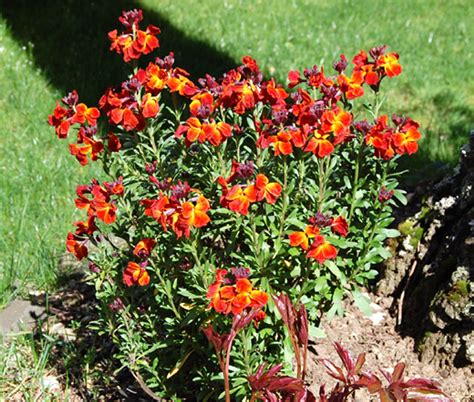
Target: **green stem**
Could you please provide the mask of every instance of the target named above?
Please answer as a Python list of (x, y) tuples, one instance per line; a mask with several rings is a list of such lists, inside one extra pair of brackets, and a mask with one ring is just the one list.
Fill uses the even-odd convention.
[(246, 329), (244, 329), (240, 331), (240, 334), (241, 340), (243, 347), (243, 355), (245, 367), (247, 372), (247, 376), (251, 375), (252, 374), (252, 370), (250, 362), (250, 352), (248, 348), (247, 347), (248, 338)]
[(317, 160), (318, 166), (319, 191), (318, 206), (318, 211), (321, 212), (323, 211), (323, 207), (326, 196), (325, 197), (328, 172), (329, 163), (328, 163), (330, 156), (323, 158)]
[(160, 271), (152, 261), (151, 264), (155, 271), (166, 294), (169, 300), (170, 304), (170, 306), (173, 312), (178, 319), (181, 320), (181, 317), (177, 309), (172, 295), (169, 291), (169, 289), (160, 272)]
[(261, 250), (260, 248), (258, 236), (257, 229), (254, 217), (252, 213), (250, 213), (249, 219), (252, 232), (252, 237), (253, 245), (255, 252), (255, 256), (259, 269), (263, 276), (263, 262), (261, 256)]
[(201, 262), (199, 256), (197, 245), (197, 239), (195, 236), (194, 238), (190, 243), (191, 253), (195, 261), (195, 262), (198, 267), (201, 274), (201, 277), (203, 281), (203, 285), (206, 289), (209, 285), (207, 278), (207, 274), (204, 269), (204, 267)]
[[(365, 244), (363, 250), (359, 259), (359, 265), (361, 261), (363, 261), (367, 254), (370, 249), (370, 245), (373, 239), (378, 228), (378, 224), (381, 216), (383, 212), (383, 206), (379, 202), (378, 207), (378, 211), (367, 242)], [(389, 161), (383, 164), (383, 172), (381, 182), (383, 187), (385, 185), (385, 181), (387, 177), (389, 165)]]
[(350, 210), (348, 218), (348, 224), (350, 225), (353, 215), (355, 209), (355, 205), (357, 192), (359, 188), (359, 178), (360, 168), (363, 151), (363, 143), (361, 142), (358, 152), (357, 157), (355, 168), (354, 175), (353, 183), (352, 184), (353, 188), (351, 200)]
[[(288, 182), (288, 166), (286, 156), (283, 159), (283, 175), (282, 198), (282, 208), (280, 216), (280, 222), (277, 240), (277, 242), (281, 242), (284, 229), (284, 225), (288, 206), (288, 196), (287, 192)], [(278, 255), (279, 249), (276, 249), (274, 254), (272, 258), (273, 259)]]

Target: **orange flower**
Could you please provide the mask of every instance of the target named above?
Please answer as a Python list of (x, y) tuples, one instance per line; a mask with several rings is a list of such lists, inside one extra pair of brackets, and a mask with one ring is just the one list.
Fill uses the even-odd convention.
[(315, 258), (321, 265), (328, 259), (332, 259), (336, 258), (337, 254), (337, 250), (334, 246), (327, 242), (323, 236), (317, 235), (314, 240), (309, 249), (307, 253), (307, 258)]
[(84, 143), (80, 145), (73, 144), (69, 144), (69, 149), (71, 154), (75, 156), (81, 165), (85, 166), (88, 162), (88, 156), (90, 155), (92, 161), (97, 160), (99, 153), (103, 151), (104, 147), (102, 141), (95, 141), (91, 138), (85, 137), (84, 139)]
[(399, 55), (393, 52), (387, 54), (380, 57), (377, 62), (377, 66), (379, 66), (383, 68), (388, 77), (392, 77), (397, 76), (402, 73), (402, 66), (398, 63)]
[(126, 286), (130, 287), (134, 285), (144, 286), (148, 285), (150, 281), (150, 277), (146, 269), (142, 267), (138, 264), (134, 262), (128, 262), (127, 268), (123, 271), (123, 281)]
[(304, 149), (305, 152), (313, 152), (317, 157), (322, 158), (330, 154), (334, 151), (334, 145), (328, 140), (329, 134), (325, 134), (319, 131), (315, 131), (313, 135), (309, 140)]
[(282, 188), (280, 184), (275, 182), (269, 183), (269, 179), (263, 174), (258, 174), (256, 177), (255, 187), (256, 189), (256, 200), (259, 201), (263, 200), (265, 198), (269, 204), (274, 204), (281, 194)]
[(200, 120), (195, 117), (190, 117), (186, 122), (187, 126), (188, 126), (186, 138), (187, 142), (191, 143), (197, 140), (202, 144), (207, 138), (207, 134), (203, 127), (206, 125), (202, 125)]
[(289, 132), (281, 131), (275, 136), (271, 136), (269, 140), (273, 143), (274, 149), (274, 156), (283, 155), (290, 155), (293, 151), (293, 147), (291, 141), (293, 136)]
[(153, 25), (149, 25), (146, 29), (146, 31), (140, 30), (136, 31), (136, 37), (133, 43), (134, 50), (139, 54), (149, 54), (154, 50), (159, 47), (159, 42), (156, 36), (160, 33), (160, 29)]
[(215, 312), (226, 314), (231, 313), (235, 315), (242, 313), (246, 308), (261, 308), (267, 303), (269, 298), (268, 294), (260, 290), (254, 289), (249, 279), (245, 278), (238, 278), (235, 284), (222, 286), (223, 285), (227, 274), (227, 270), (218, 269), (216, 272), (216, 279), (214, 283), (210, 285), (206, 297), (211, 300), (208, 308), (214, 308)]
[(307, 225), (304, 232), (294, 232), (289, 235), (290, 243), (291, 246), (296, 247), (300, 246), (302, 249), (307, 250), (309, 246), (309, 239), (316, 237), (320, 232), (317, 227), (312, 225)]
[(193, 227), (199, 228), (205, 226), (210, 222), (210, 218), (206, 213), (210, 208), (209, 201), (202, 195), (197, 198), (196, 205), (191, 204), (193, 202), (185, 202), (181, 204), (181, 211), (179, 215), (175, 225), (172, 226), (179, 239), (181, 235), (181, 227), (184, 231), (184, 234), (187, 239), (190, 235), (190, 229)]
[(223, 193), (220, 199), (220, 202), (223, 207), (228, 208), (233, 211), (246, 215), (248, 214), (248, 209), (251, 203), (256, 202), (257, 198), (256, 190), (255, 185), (246, 186), (244, 190), (241, 185), (235, 184), (229, 191), (228, 185), (224, 178), (219, 177), (218, 182), (222, 187)]
[(325, 133), (334, 133), (335, 136), (344, 136), (349, 134), (350, 130), (350, 126), (352, 121), (352, 117), (351, 113), (350, 113), (338, 108), (333, 109), (335, 110), (328, 110), (324, 112), (321, 119), (322, 123), (322, 131)]
[(88, 108), (83, 102), (75, 106), (76, 113), (73, 117), (72, 122), (76, 123), (83, 124), (87, 121), (89, 125), (97, 125), (97, 120), (100, 116), (100, 113), (98, 109), (94, 107)]
[(147, 91), (155, 95), (159, 93), (165, 87), (168, 76), (168, 72), (164, 69), (160, 68), (157, 64), (150, 63), (146, 69), (146, 79), (145, 86)]
[(88, 251), (87, 247), (83, 244), (77, 241), (78, 238), (73, 234), (70, 231), (67, 236), (66, 248), (68, 252), (69, 252), (75, 255), (78, 260), (82, 260), (83, 258), (87, 257), (88, 253)]
[(117, 208), (114, 203), (110, 203), (103, 201), (96, 201), (95, 198), (92, 202), (95, 212), (96, 216), (105, 223), (108, 224), (115, 222), (116, 218), (116, 212)]
[(167, 85), (171, 92), (178, 92), (180, 95), (187, 96), (195, 94), (197, 90), (196, 85), (190, 80), (186, 77), (190, 74), (188, 72), (180, 68), (175, 68), (172, 72), (167, 81)]
[(354, 71), (350, 78), (343, 74), (341, 74), (337, 77), (340, 88), (342, 92), (346, 94), (347, 99), (351, 100), (363, 96), (364, 92), (362, 86), (364, 79), (363, 75), (361, 71)]
[(159, 111), (159, 107), (158, 98), (157, 96), (153, 96), (149, 93), (148, 93), (143, 96), (141, 104), (142, 110), (142, 116), (145, 118), (155, 118)]
[(418, 148), (417, 141), (421, 138), (421, 134), (418, 130), (418, 123), (411, 121), (404, 125), (401, 130), (393, 135), (393, 142), (396, 148), (396, 152), (399, 154), (407, 153), (410, 155), (417, 152)]
[(222, 122), (216, 123), (204, 124), (204, 130), (206, 134), (206, 139), (214, 146), (218, 146), (226, 139), (231, 136), (231, 132), (232, 128), (228, 123)]
[(156, 244), (155, 240), (151, 238), (145, 238), (140, 241), (137, 244), (134, 249), (133, 254), (141, 258), (148, 258)]

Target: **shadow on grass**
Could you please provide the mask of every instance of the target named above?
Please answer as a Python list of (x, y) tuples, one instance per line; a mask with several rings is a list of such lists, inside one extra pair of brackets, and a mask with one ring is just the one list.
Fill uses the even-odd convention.
[(145, 7), (133, 0), (104, 0), (93, 2), (86, 2), (74, 0), (39, 1), (23, 0), (0, 0), (0, 13), (7, 22), (13, 36), (20, 44), (29, 47), (35, 62), (54, 87), (64, 93), (76, 88), (83, 101), (90, 103), (96, 103), (106, 87), (117, 84), (124, 80), (129, 70), (119, 55), (113, 54), (109, 51), (110, 43), (106, 34), (116, 28), (120, 30), (120, 24), (117, 19), (123, 10), (143, 8), (145, 18), (142, 25), (151, 24), (159, 26), (163, 32), (159, 36), (161, 47), (153, 56), (164, 56), (172, 49), (175, 53), (176, 64), (187, 70), (196, 78), (208, 73), (217, 75), (236, 65), (234, 60), (199, 40), (188, 36), (174, 27), (163, 15)]

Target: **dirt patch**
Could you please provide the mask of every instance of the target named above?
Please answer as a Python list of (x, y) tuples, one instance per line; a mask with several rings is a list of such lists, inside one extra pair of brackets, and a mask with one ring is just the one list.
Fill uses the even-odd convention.
[[(399, 362), (404, 362), (406, 366), (406, 378), (417, 377), (423, 377), (438, 380), (443, 390), (456, 401), (474, 401), (474, 375), (472, 367), (456, 368), (447, 366), (443, 369), (439, 370), (430, 364), (421, 363), (415, 350), (415, 341), (409, 337), (402, 337), (395, 330), (396, 324), (395, 319), (389, 315), (390, 299), (371, 296), (377, 306), (377, 318), (382, 318), (379, 323), (366, 317), (358, 308), (349, 304), (346, 305), (346, 315), (342, 317), (335, 317), (330, 321), (323, 319), (322, 326), (328, 338), (318, 339), (312, 347), (312, 352), (309, 376), (314, 384), (326, 383), (331, 384), (330, 377), (326, 374), (322, 365), (318, 363), (317, 358), (330, 358), (339, 365), (339, 360), (333, 346), (333, 342), (339, 342), (352, 353), (354, 357), (363, 352), (367, 353), (364, 368), (370, 371), (378, 371), (378, 368), (391, 369)], [(359, 401), (368, 401), (365, 396)], [(315, 392), (318, 386), (314, 385)]]

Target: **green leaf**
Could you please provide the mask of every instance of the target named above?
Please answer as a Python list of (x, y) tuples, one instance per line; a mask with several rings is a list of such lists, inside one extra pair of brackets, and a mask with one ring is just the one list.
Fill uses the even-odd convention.
[(357, 288), (352, 289), (352, 295), (354, 299), (354, 301), (357, 307), (367, 316), (369, 316), (373, 314), (373, 310), (371, 306), (370, 305), (370, 299), (365, 295)]
[(394, 229), (384, 229), (381, 231), (386, 237), (390, 238), (394, 238), (400, 236), (401, 234), (398, 230)]
[(322, 328), (314, 326), (315, 325), (311, 324), (309, 326), (308, 332), (310, 337), (313, 338), (326, 338), (327, 336), (325, 332)]

